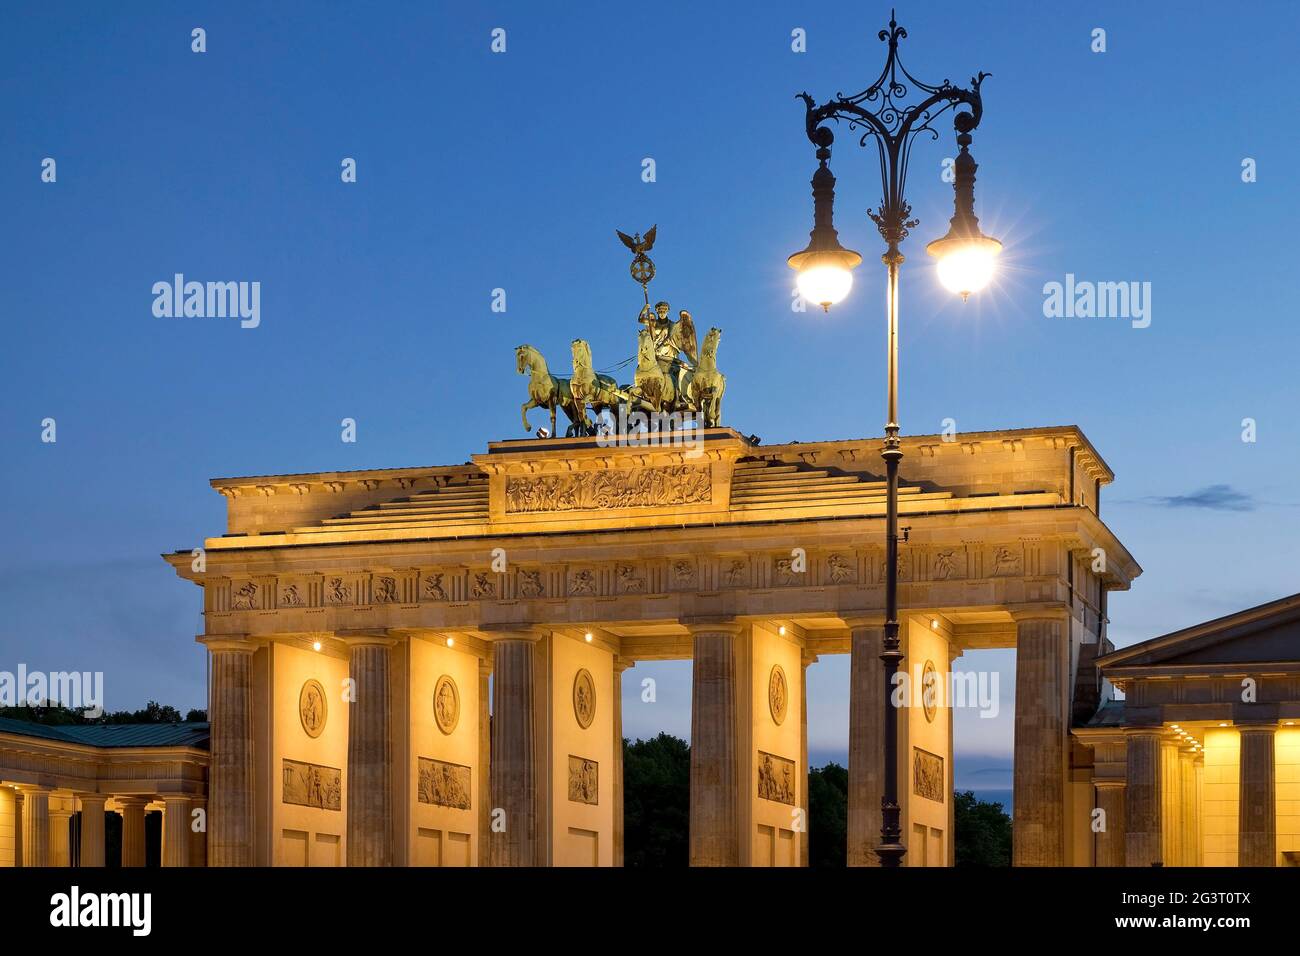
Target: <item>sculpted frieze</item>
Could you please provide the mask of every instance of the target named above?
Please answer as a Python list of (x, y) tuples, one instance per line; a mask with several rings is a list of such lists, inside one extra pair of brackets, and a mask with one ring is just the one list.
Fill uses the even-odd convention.
[(342, 771), (338, 769), (284, 758), (282, 762), (282, 801), (288, 804), (334, 811), (341, 811), (341, 787)]
[[(712, 563), (696, 555), (670, 556), (652, 560), (637, 559), (554, 567), (541, 566), (512, 568), (509, 574), (463, 567), (408, 569), (365, 575), (325, 572), (310, 576), (302, 571), (280, 577), (240, 577), (215, 579), (211, 586), (211, 611), (273, 612), (315, 608), (343, 608), (406, 604), (410, 602), (458, 604), (465, 601), (540, 600), (573, 597), (613, 597), (666, 594), (709, 588), (721, 589), (883, 586), (886, 572), (883, 548), (863, 551), (845, 549), (793, 554), (788, 552), (759, 557), (724, 555)], [(1019, 542), (1005, 545), (901, 546), (898, 558), (899, 582), (916, 584), (1020, 578), (1042, 564), (1042, 557)]]
[(708, 466), (683, 466), (657, 467), (510, 478), (505, 483), (506, 512), (510, 514), (657, 507), (711, 502), (711, 472)]
[(596, 806), (599, 801), (598, 762), (569, 754), (568, 800)]
[(418, 757), (418, 783), (417, 798), (419, 803), (463, 810), (470, 810), (471, 767), (423, 757)]
[(795, 793), (796, 770), (794, 761), (759, 750), (758, 755), (758, 796), (763, 799), (794, 806), (796, 798)]
[(913, 746), (913, 794), (940, 803), (945, 803), (944, 761), (942, 757)]

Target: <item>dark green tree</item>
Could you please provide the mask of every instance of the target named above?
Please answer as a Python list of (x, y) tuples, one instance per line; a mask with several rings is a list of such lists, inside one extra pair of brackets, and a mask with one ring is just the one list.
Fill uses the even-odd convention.
[(648, 740), (624, 741), (625, 865), (629, 867), (683, 867), (689, 864), (689, 822), (690, 748), (683, 739), (664, 733)]
[[(96, 718), (85, 717), (83, 710), (68, 708), (56, 703), (33, 706), (28, 705), (0, 707), (0, 716), (51, 726), (144, 723), (181, 723), (182, 719), (180, 712), (170, 705), (162, 705), (151, 699), (142, 710), (107, 712)], [(184, 719), (187, 722), (204, 722), (208, 719), (205, 711), (195, 709), (188, 712)]]
[(831, 761), (821, 768), (813, 768), (809, 770), (808, 811), (809, 867), (842, 867), (846, 866), (847, 842), (847, 798), (848, 776), (847, 769)]
[(1011, 819), (1000, 803), (979, 801), (972, 791), (954, 793), (955, 839), (956, 867), (1010, 867), (1012, 858), (1012, 832)]

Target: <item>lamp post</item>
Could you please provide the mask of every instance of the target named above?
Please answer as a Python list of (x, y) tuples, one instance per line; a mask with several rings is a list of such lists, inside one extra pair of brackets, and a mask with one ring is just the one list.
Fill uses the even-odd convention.
[[(902, 455), (898, 421), (898, 276), (904, 259), (899, 246), (919, 221), (910, 218), (911, 206), (903, 196), (912, 144), (922, 134), (938, 139), (933, 122), (951, 109), (959, 152), (954, 165), (954, 212), (947, 235), (928, 244), (926, 251), (938, 261), (938, 275), (944, 286), (965, 298), (988, 284), (1001, 243), (982, 234), (974, 210), (975, 162), (968, 149), (982, 115), (980, 86), (988, 74), (978, 73), (967, 90), (945, 81), (936, 87), (919, 81), (904, 68), (898, 57), (898, 42), (908, 36), (891, 15), (890, 25), (877, 36), (889, 46), (885, 67), (871, 87), (851, 97), (838, 96), (819, 107), (806, 92), (798, 95), (806, 103), (806, 131), (820, 163), (813, 177), (814, 225), (807, 248), (789, 257), (802, 297), (828, 308), (846, 297), (852, 286), (852, 269), (861, 262), (861, 255), (841, 246), (832, 223), (835, 179), (828, 166), (835, 134), (825, 123), (845, 121), (864, 147), (872, 139), (878, 148), (883, 195), (879, 209), (867, 211), (887, 246), (881, 258), (887, 269), (887, 418), (882, 456), (887, 473), (886, 550), (886, 609), (881, 659), (884, 665), (884, 784), (880, 846), (875, 849), (883, 867), (898, 867), (906, 850), (901, 841), (897, 765), (897, 712), (890, 702), (895, 676), (902, 662), (898, 615), (898, 468)], [(911, 106), (903, 104), (913, 90), (924, 97)]]

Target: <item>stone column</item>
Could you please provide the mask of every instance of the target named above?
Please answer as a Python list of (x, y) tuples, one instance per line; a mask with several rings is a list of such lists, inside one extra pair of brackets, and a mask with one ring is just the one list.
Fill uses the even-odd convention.
[(808, 868), (810, 860), (810, 847), (809, 843), (810, 829), (809, 793), (808, 732), (807, 685), (807, 672), (810, 665), (818, 660), (817, 656), (810, 654), (804, 648), (801, 652), (801, 671), (800, 690), (801, 712), (800, 761), (801, 773), (798, 790), (798, 803), (803, 815), (803, 830), (798, 836), (800, 844), (799, 853), (800, 865)]
[(1194, 798), (1195, 802), (1195, 818), (1197, 822), (1195, 836), (1195, 857), (1198, 865), (1203, 865), (1204, 856), (1203, 823), (1205, 818), (1203, 801), (1204, 787), (1204, 752), (1198, 754), (1194, 764), (1195, 784)]
[(19, 786), (23, 795), (22, 818), (22, 858), (24, 867), (48, 867), (50, 862), (49, 799), (50, 793), (48, 789), (34, 786)]
[(105, 866), (105, 806), (107, 797), (97, 794), (81, 794), (80, 798), (81, 810), (80, 867), (97, 868)]
[(739, 866), (739, 794), (737, 762), (736, 671), (734, 640), (740, 629), (735, 623), (691, 623), (687, 624), (693, 638), (692, 701), (689, 831), (690, 866)]
[(162, 855), (162, 867), (187, 867), (191, 866), (190, 855), (190, 797), (181, 795), (165, 795), (164, 800)]
[(613, 673), (612, 701), (613, 713), (613, 832), (614, 836), (613, 855), (613, 865), (617, 867), (624, 866), (625, 841), (625, 807), (622, 717), (622, 676), (624, 671), (634, 664), (615, 656), (612, 669)]
[(1014, 726), (1013, 866), (1063, 866), (1065, 862), (1065, 842), (1066, 718), (1068, 706), (1068, 618), (1063, 612), (1049, 616), (1017, 616), (1016, 686)]
[(252, 662), (256, 646), (240, 641), (208, 641), (211, 669), (210, 706), (210, 740), (211, 754), (209, 798), (208, 865), (218, 867), (254, 865), (254, 784)]
[(494, 646), (491, 787), (492, 814), (502, 811), (501, 822), (505, 829), (490, 834), (492, 866), (533, 866), (536, 862), (537, 847), (535, 739), (535, 667), (534, 641), (524, 636), (496, 639)]
[(347, 866), (352, 867), (388, 867), (394, 864), (393, 814), (392, 709), (390, 682), (392, 646), (397, 642), (391, 638), (375, 635), (345, 638), (350, 654), (349, 673), (355, 695), (349, 706), (347, 822)]
[(1182, 866), (1200, 866), (1199, 849), (1197, 844), (1200, 825), (1200, 817), (1197, 809), (1196, 790), (1195, 754), (1190, 748), (1182, 748), (1179, 753), (1180, 793), (1181, 801), (1180, 812), (1181, 828), (1180, 851), (1180, 862)]
[(73, 813), (70, 802), (66, 805), (61, 802), (57, 808), (51, 806), (49, 812), (50, 866), (67, 868), (71, 866), (70, 823)]
[(1143, 867), (1162, 862), (1161, 729), (1153, 728), (1130, 732), (1127, 741), (1127, 777), (1125, 814), (1127, 831), (1125, 863), (1131, 867)]
[(881, 808), (884, 789), (884, 707), (886, 703), (883, 662), (879, 659), (883, 646), (883, 625), (878, 621), (848, 620), (851, 636), (850, 712), (847, 811), (847, 865), (851, 867), (879, 867), (879, 860), (874, 850), (880, 844), (882, 819)]
[(490, 702), (492, 665), (487, 659), (481, 657), (478, 661), (479, 682), (478, 687), (478, 766), (477, 770), (478, 798), (478, 817), (479, 831), (476, 862), (478, 866), (490, 866), (491, 786), (491, 731)]
[(1165, 866), (1185, 866), (1182, 854), (1182, 777), (1179, 762), (1179, 741), (1165, 737), (1161, 742), (1161, 858)]
[(1125, 846), (1126, 842), (1125, 821), (1126, 786), (1122, 783), (1108, 781), (1095, 783), (1097, 806), (1104, 814), (1104, 829), (1096, 833), (1096, 867), (1121, 867), (1125, 865)]
[(121, 854), (121, 867), (126, 868), (137, 868), (146, 866), (145, 815), (146, 798), (137, 796), (119, 796), (115, 798), (122, 821)]
[(14, 835), (15, 839), (14, 852), (14, 862), (16, 868), (24, 866), (23, 832), (24, 808), (25, 804), (24, 795), (21, 789), (15, 789), (14, 798), (14, 818), (15, 824)]
[(1272, 867), (1276, 865), (1275, 725), (1240, 725), (1239, 830), (1238, 867)]
[[(189, 810), (189, 822), (188, 826), (190, 843), (189, 854), (189, 866), (199, 868), (207, 866), (207, 806), (206, 801), (200, 798), (192, 798)], [(199, 818), (203, 821), (201, 829), (195, 831), (195, 820), (193, 814), (195, 810), (204, 811)]]

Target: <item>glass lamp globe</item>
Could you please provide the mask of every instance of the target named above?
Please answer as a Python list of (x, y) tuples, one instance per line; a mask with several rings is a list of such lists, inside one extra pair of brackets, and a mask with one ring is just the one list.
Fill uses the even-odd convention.
[(841, 259), (833, 254), (820, 261), (815, 261), (803, 266), (797, 276), (797, 287), (802, 298), (806, 301), (816, 303), (822, 306), (824, 311), (828, 311), (830, 306), (841, 302), (851, 290), (853, 278), (850, 269), (846, 267)]
[(1001, 243), (994, 239), (981, 235), (965, 237), (954, 237), (950, 235), (927, 245), (927, 252), (937, 259), (937, 272), (941, 283), (950, 291), (961, 295), (965, 301), (971, 293), (980, 291), (988, 285), (994, 273), (996, 259), (1001, 250)]
[(852, 269), (861, 262), (861, 255), (840, 246), (832, 237), (832, 243), (827, 243), (821, 248), (810, 248), (789, 257), (789, 265), (797, 271), (796, 284), (802, 299), (822, 306), (824, 311), (828, 311), (830, 306), (839, 303), (847, 296), (852, 286)]

